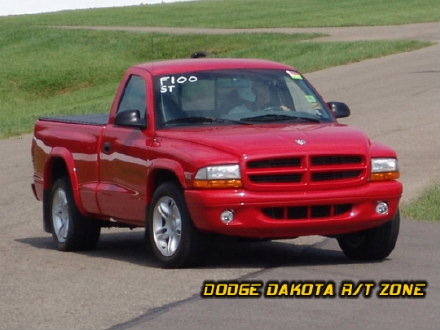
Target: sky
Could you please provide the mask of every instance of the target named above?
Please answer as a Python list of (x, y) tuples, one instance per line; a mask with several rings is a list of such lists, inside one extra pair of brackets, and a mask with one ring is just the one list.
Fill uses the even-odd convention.
[(189, 1), (187, 0), (14, 0), (0, 0), (0, 16), (27, 14), (49, 12), (72, 9), (84, 9), (88, 8), (111, 7), (125, 6), (145, 4), (152, 4), (172, 2), (183, 1)]

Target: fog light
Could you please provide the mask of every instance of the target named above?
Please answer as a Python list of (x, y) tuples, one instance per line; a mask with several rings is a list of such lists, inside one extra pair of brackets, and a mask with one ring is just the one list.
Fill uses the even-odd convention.
[(388, 214), (389, 210), (389, 206), (388, 203), (381, 201), (377, 203), (376, 208), (376, 213), (381, 214), (379, 215), (384, 215)]
[(231, 223), (234, 219), (234, 211), (232, 210), (226, 210), (222, 212), (220, 217), (221, 221), (222, 221), (227, 224)]

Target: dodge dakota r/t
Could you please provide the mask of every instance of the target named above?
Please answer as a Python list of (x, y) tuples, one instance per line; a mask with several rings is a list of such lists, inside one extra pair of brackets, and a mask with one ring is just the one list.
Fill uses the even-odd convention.
[(98, 243), (101, 227), (145, 227), (147, 243), (163, 267), (182, 267), (195, 264), (206, 249), (207, 237), (217, 234), (260, 239), (294, 238), (307, 235), (320, 235), (334, 237), (347, 257), (360, 260), (382, 260), (394, 250), (399, 230), (399, 202), (402, 192), (397, 158), (394, 149), (369, 139), (361, 130), (339, 123), (337, 119), (350, 115), (348, 106), (340, 102), (325, 102), (303, 75), (290, 66), (266, 60), (246, 59), (213, 59), (206, 58), (163, 61), (133, 66), (125, 73), (108, 114), (48, 117), (40, 118), (35, 124), (32, 152), (34, 171), (32, 187), (36, 198), (43, 202), (43, 229), (52, 234), (59, 250), (80, 250), (94, 248)]

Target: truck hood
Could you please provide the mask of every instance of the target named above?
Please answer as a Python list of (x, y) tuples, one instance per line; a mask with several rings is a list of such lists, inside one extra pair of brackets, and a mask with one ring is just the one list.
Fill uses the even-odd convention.
[(328, 124), (292, 125), (287, 126), (281, 125), (224, 126), (196, 128), (190, 128), (179, 130), (162, 131), (163, 137), (187, 141), (191, 143), (229, 153), (240, 158), (245, 155), (253, 157), (263, 156), (310, 153), (331, 154), (355, 154), (366, 154), (370, 145), (370, 141), (365, 133), (352, 127), (335, 123)]

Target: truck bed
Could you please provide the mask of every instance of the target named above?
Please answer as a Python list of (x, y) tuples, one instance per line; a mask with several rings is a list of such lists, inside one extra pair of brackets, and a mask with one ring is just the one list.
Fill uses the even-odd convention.
[(66, 123), (73, 124), (81, 124), (99, 126), (103, 126), (108, 123), (109, 115), (107, 114), (92, 114), (90, 115), (80, 115), (60, 116), (40, 117), (39, 120), (44, 121), (49, 121)]

